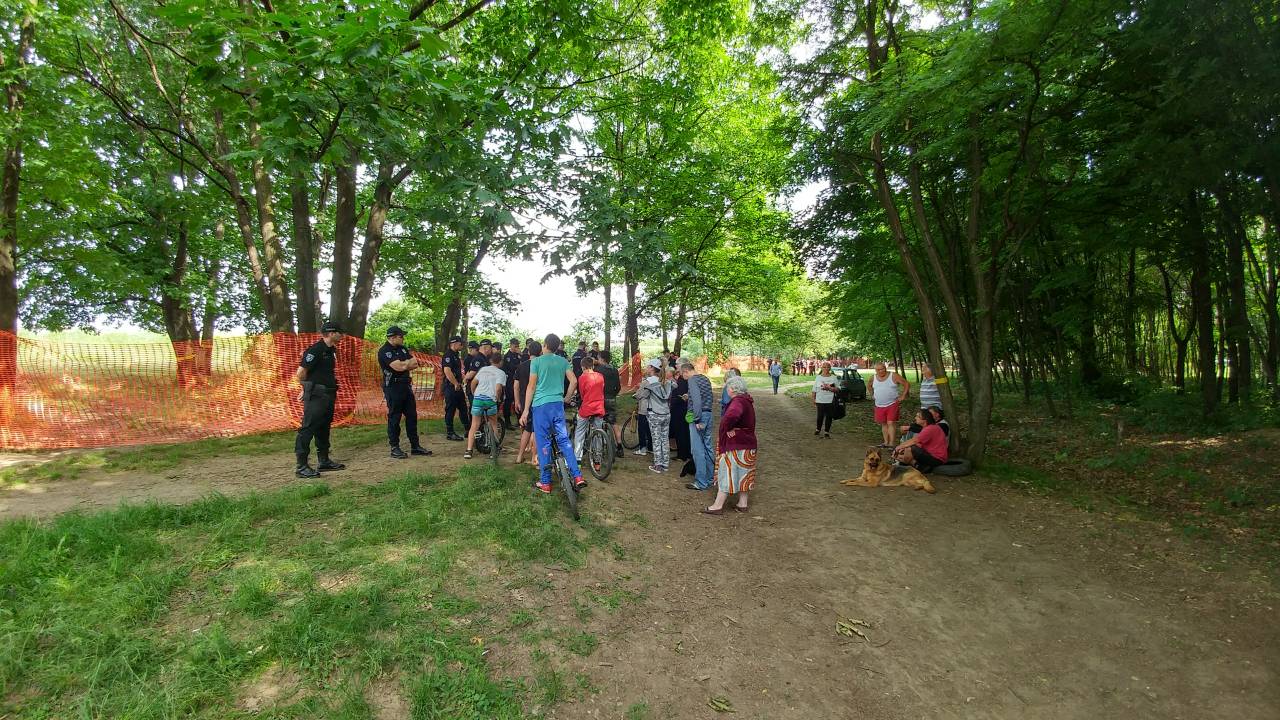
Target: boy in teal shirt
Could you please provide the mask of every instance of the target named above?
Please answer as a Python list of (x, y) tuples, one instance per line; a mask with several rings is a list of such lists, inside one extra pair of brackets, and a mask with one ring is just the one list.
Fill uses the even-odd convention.
[(561, 339), (553, 333), (544, 338), (543, 354), (531, 361), (528, 387), (520, 422), (527, 427), (531, 416), (539, 460), (541, 476), (538, 486), (541, 491), (549, 494), (551, 490), (551, 441), (556, 442), (578, 489), (584, 488), (587, 484), (583, 479), (566, 429), (564, 417), (564, 402), (575, 393), (577, 381), (569, 361), (556, 353), (561, 348)]

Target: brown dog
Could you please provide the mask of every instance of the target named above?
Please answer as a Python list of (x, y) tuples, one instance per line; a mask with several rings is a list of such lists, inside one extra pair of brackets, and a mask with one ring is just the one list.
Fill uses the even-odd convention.
[(864, 459), (863, 472), (859, 477), (842, 481), (841, 484), (848, 486), (885, 487), (904, 486), (922, 490), (932, 495), (936, 490), (927, 477), (914, 468), (906, 467), (902, 473), (894, 473), (895, 468), (883, 461), (879, 448), (869, 446)]

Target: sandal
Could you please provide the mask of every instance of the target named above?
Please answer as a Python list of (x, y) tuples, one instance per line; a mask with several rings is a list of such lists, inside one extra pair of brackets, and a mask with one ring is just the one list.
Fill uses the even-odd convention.
[(702, 514), (718, 516), (723, 515), (723, 508), (717, 509), (712, 509), (708, 507), (700, 510)]
[(732, 507), (736, 512), (745, 513), (749, 511), (749, 507), (735, 506)]
[(464, 453), (464, 459), (471, 459), (473, 456), (473, 451), (471, 450), (466, 450)]

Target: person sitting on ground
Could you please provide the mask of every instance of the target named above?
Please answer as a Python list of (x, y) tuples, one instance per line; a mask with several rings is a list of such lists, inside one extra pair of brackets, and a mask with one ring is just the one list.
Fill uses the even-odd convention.
[(483, 422), (488, 422), (496, 439), (498, 432), (498, 422), (499, 402), (507, 382), (507, 374), (499, 368), (504, 359), (501, 353), (492, 353), (488, 358), (489, 364), (477, 371), (471, 382), (473, 399), (471, 407), (472, 423), (467, 438), (467, 446), (463, 457), (468, 459), (472, 457), (476, 438)]
[(950, 427), (948, 422), (944, 417), (942, 408), (937, 406), (933, 406), (928, 408), (938, 426), (942, 429), (943, 433), (949, 438), (950, 434)]
[(928, 473), (948, 461), (949, 455), (947, 437), (937, 423), (932, 413), (926, 408), (917, 412), (915, 420), (922, 428), (919, 434), (896, 447), (893, 452), (894, 458), (900, 463), (911, 466), (923, 473)]
[(578, 379), (578, 393), (580, 400), (575, 428), (573, 447), (577, 457), (582, 458), (587, 433), (593, 426), (593, 421), (602, 421), (605, 414), (605, 403), (604, 394), (605, 380), (603, 375), (595, 370), (596, 360), (588, 354), (581, 359), (580, 364), (582, 372)]
[(701, 511), (706, 514), (720, 515), (730, 495), (737, 495), (736, 511), (745, 512), (749, 509), (748, 493), (753, 489), (756, 477), (757, 443), (755, 432), (755, 414), (753, 401), (743, 377), (735, 376), (727, 379), (725, 384), (731, 396), (730, 405), (722, 415), (718, 440), (719, 444), (715, 474), (717, 481), (717, 496), (713, 504)]

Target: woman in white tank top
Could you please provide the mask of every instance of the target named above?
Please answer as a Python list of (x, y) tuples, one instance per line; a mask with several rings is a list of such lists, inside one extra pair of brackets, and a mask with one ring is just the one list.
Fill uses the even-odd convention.
[(882, 447), (895, 447), (900, 403), (908, 397), (910, 392), (910, 384), (895, 372), (890, 372), (884, 362), (876, 364), (872, 382), (872, 391), (875, 407), (874, 412), (875, 420), (882, 430)]

